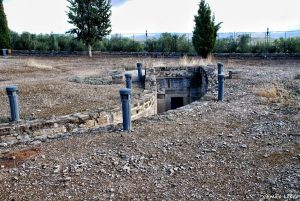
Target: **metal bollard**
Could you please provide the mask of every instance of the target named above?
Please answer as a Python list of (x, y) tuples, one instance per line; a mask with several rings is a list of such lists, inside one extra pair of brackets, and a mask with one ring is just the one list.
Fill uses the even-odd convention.
[(120, 93), (122, 105), (122, 109), (123, 123), (123, 130), (126, 131), (131, 131), (131, 89), (125, 88), (123, 88), (119, 90)]
[(142, 78), (143, 80), (142, 75), (142, 63), (137, 63), (138, 75), (138, 81), (141, 82), (142, 82)]
[(17, 94), (18, 90), (17, 86), (9, 86), (5, 88), (9, 99), (10, 110), (11, 114), (11, 120), (12, 122), (16, 122), (19, 121), (19, 112), (18, 99)]
[(7, 49), (2, 49), (3, 58), (4, 57), (8, 56), (7, 55), (6, 53)]
[(126, 86), (126, 88), (131, 89), (132, 87), (132, 75), (130, 74), (125, 74)]
[(224, 76), (223, 74), (219, 74), (218, 77), (218, 100), (220, 101), (224, 101)]
[(221, 74), (222, 74), (223, 68), (223, 64), (221, 63), (216, 64), (218, 65), (218, 75)]

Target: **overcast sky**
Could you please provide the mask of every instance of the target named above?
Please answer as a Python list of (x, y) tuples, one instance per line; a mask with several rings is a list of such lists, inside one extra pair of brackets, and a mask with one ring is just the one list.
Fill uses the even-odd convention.
[[(194, 23), (194, 16), (197, 12), (198, 6), (200, 0), (112, 0), (113, 7), (111, 20), (113, 33), (144, 33), (147, 29), (149, 33), (170, 32), (188, 33), (193, 31)], [(300, 30), (300, 0), (206, 0), (210, 5), (216, 17), (216, 22), (223, 22), (220, 32), (263, 32), (269, 27), (271, 31)], [(19, 32), (28, 31), (34, 33), (64, 33), (72, 27), (67, 22), (67, 0), (4, 0), (4, 6), (8, 22), (10, 29)]]

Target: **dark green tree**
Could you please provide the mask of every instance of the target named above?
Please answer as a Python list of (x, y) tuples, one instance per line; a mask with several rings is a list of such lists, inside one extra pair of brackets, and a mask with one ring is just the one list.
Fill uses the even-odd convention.
[(208, 58), (207, 57), (212, 51), (216, 42), (217, 32), (220, 28), (221, 23), (215, 24), (214, 17), (212, 14), (210, 7), (205, 1), (206, 0), (201, 0), (198, 11), (197, 15), (195, 15), (194, 19), (195, 25), (193, 33), (193, 37), (192, 39), (194, 47), (197, 53), (204, 58)]
[(59, 48), (57, 40), (57, 36), (55, 34), (51, 33), (49, 37), (49, 42), (48, 40), (49, 46), (49, 50), (57, 51)]
[(238, 52), (243, 53), (249, 52), (250, 48), (249, 44), (250, 42), (250, 36), (247, 34), (243, 34), (239, 36), (238, 39), (239, 39), (238, 42)]
[(69, 18), (69, 23), (73, 24), (76, 27), (68, 31), (71, 34), (75, 35), (76, 39), (83, 41), (88, 48), (89, 56), (92, 57), (92, 45), (99, 40), (102, 41), (103, 38), (111, 32), (111, 24), (110, 20), (111, 12), (111, 0), (68, 0), (69, 4), (69, 12), (67, 13)]
[(158, 46), (159, 44), (158, 49), (159, 47), (158, 51), (163, 52), (172, 52), (174, 45), (174, 39), (171, 33), (162, 33), (159, 39), (158, 40)]
[(13, 31), (10, 31), (10, 38), (11, 44), (11, 48), (19, 50), (20, 49), (19, 46), (20, 41), (20, 37), (18, 33)]
[(20, 49), (23, 50), (34, 50), (34, 39), (33, 41), (34, 35), (29, 33), (30, 32), (23, 32), (20, 37)]
[(185, 34), (179, 36), (177, 41), (176, 42), (177, 52), (185, 53), (189, 52), (189, 41), (187, 40), (190, 40), (186, 37), (189, 37)]
[(4, 11), (3, 0), (0, 0), (0, 48), (10, 48), (10, 32), (8, 27), (7, 22), (6, 16)]

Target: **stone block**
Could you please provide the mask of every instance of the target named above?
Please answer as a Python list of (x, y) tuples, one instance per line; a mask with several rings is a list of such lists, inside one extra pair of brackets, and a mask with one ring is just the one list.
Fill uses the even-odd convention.
[(77, 113), (79, 114), (73, 115), (79, 119), (80, 123), (84, 123), (88, 120), (90, 119), (90, 115), (88, 114), (83, 114)]
[(37, 141), (45, 142), (47, 139), (47, 135), (40, 135), (42, 136), (38, 136), (34, 137), (34, 140), (39, 140)]
[(237, 71), (229, 71), (229, 77), (227, 78), (232, 79), (239, 79), (241, 75), (241, 72)]
[(108, 124), (108, 117), (107, 116), (103, 116), (96, 119), (98, 125), (104, 125)]
[(12, 128), (10, 127), (3, 127), (1, 128), (0, 129), (0, 136), (8, 135), (12, 133), (11, 130), (12, 132)]
[(69, 116), (67, 117), (66, 118), (66, 123), (77, 124), (80, 122), (79, 118), (75, 116)]
[(39, 136), (46, 135), (45, 131), (43, 130), (35, 130), (34, 132), (33, 130), (32, 136), (35, 137)]
[(84, 125), (85, 128), (91, 128), (96, 126), (97, 124), (98, 123), (94, 120), (90, 120), (86, 121), (86, 123)]
[(43, 121), (36, 121), (32, 123), (30, 123), (29, 129), (32, 130), (37, 130), (43, 128), (44, 124)]
[(122, 120), (122, 112), (120, 111), (118, 112), (116, 112), (112, 113), (112, 117), (113, 121), (112, 123), (115, 124), (120, 123)]
[(122, 74), (115, 74), (117, 75), (113, 75), (112, 78), (112, 83), (115, 84), (122, 84), (123, 82), (123, 78)]
[(17, 141), (17, 137), (13, 136), (2, 136), (1, 139), (2, 142), (6, 142)]

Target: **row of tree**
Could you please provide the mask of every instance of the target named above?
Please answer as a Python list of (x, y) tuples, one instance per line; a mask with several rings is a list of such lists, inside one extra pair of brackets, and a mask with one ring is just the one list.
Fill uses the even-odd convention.
[(118, 52), (139, 52), (143, 51), (152, 52), (167, 52), (196, 53), (205, 58), (212, 52), (223, 53), (245, 53), (247, 52), (260, 53), (268, 52), (273, 53), (278, 52), (291, 53), (300, 52), (300, 38), (281, 39), (270, 42), (259, 41), (253, 42), (248, 35), (242, 35), (237, 38), (217, 39), (217, 32), (220, 28), (221, 23), (216, 24), (214, 20), (214, 16), (208, 4), (203, 0), (200, 1), (198, 12), (194, 19), (195, 23), (195, 28), (191, 39), (186, 35), (181, 35), (166, 33), (161, 34), (160, 38), (149, 39), (145, 41), (138, 41), (117, 35), (106, 37), (111, 31), (111, 25), (110, 21), (111, 11), (111, 7), (110, 0), (67, 0), (69, 3), (69, 11), (68, 13), (69, 21), (75, 28), (69, 30), (67, 34), (60, 35), (54, 34), (38, 35), (25, 32), (21, 34), (9, 31), (2, 3), (2, 0), (0, 0), (0, 48), (12, 48), (16, 50), (64, 51), (78, 51), (89, 50), (89, 56), (93, 55), (90, 50)]
[[(193, 51), (192, 45), (190, 41), (187, 37), (187, 35), (180, 35), (168, 33), (164, 33), (157, 39), (148, 39), (146, 42), (142, 41), (137, 41), (133, 39), (127, 37), (123, 37), (119, 34), (113, 35), (109, 37), (103, 38), (102, 41), (97, 41), (93, 43), (92, 49), (98, 51), (126, 52), (139, 52), (143, 51), (154, 52), (189, 52)], [(11, 32), (10, 39), (11, 37), (11, 47), (16, 50), (22, 50), (59, 51), (81, 51), (88, 50), (84, 43), (80, 40), (76, 40), (72, 35), (65, 34), (61, 35), (57, 34), (41, 34), (37, 35), (26, 32), (19, 34), (15, 32)]]
[(237, 39), (231, 38), (218, 39), (216, 43), (214, 48), (214, 52), (219, 53), (300, 53), (300, 37), (296, 38), (288, 38), (286, 39), (282, 38), (271, 41), (268, 41), (256, 39), (256, 41), (251, 40), (250, 36), (246, 34), (244, 35), (240, 35)]
[[(132, 38), (123, 37), (120, 35), (114, 35), (110, 37), (106, 37), (101, 41), (94, 42), (92, 49), (97, 51), (120, 52), (140, 52), (144, 51), (151, 52), (172, 52), (191, 53), (195, 53), (195, 49), (191, 40), (186, 34), (180, 35), (168, 33), (164, 33), (158, 38), (153, 38), (146, 41), (137, 41)], [(229, 38), (217, 39), (213, 51), (217, 53), (263, 53), (267, 52), (272, 53), (300, 53), (300, 38), (290, 38), (286, 39), (282, 38), (273, 41), (268, 44), (264, 41), (251, 41), (250, 36), (245, 34), (246, 35), (240, 35), (237, 39)], [(19, 34), (15, 32), (11, 32), (10, 37), (11, 44), (13, 49), (18, 50), (61, 51), (84, 51), (88, 50), (85, 44), (81, 41), (76, 39), (71, 35), (66, 34), (62, 35), (54, 34), (44, 34), (37, 35), (26, 32)]]

